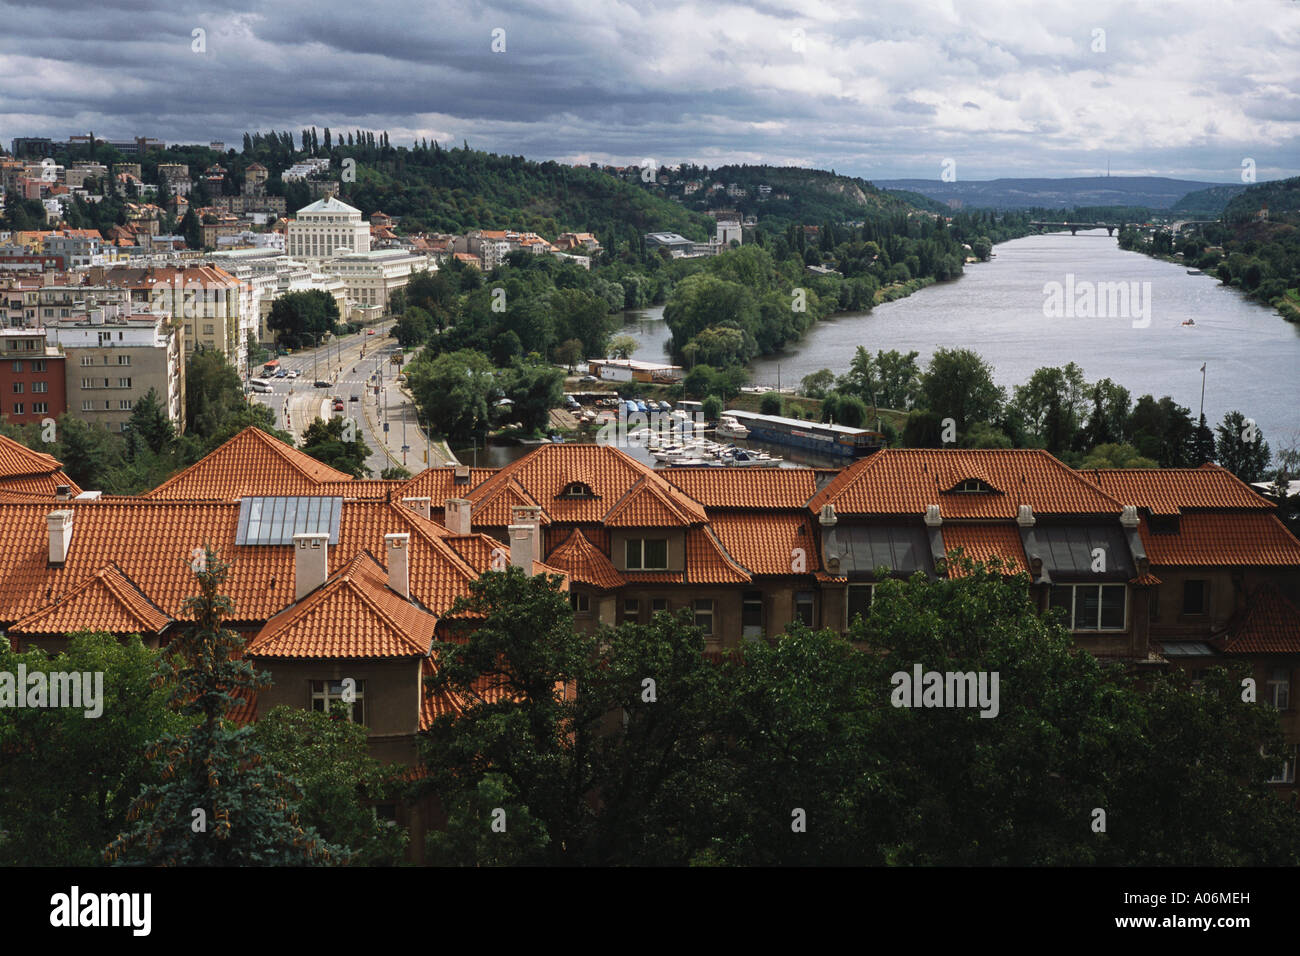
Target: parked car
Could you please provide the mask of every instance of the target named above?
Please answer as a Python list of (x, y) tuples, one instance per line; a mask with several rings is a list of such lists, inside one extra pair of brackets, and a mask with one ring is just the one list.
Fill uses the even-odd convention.
[(597, 377), (593, 375), (588, 374), (580, 377), (579, 382), (594, 382), (598, 381)]
[(640, 412), (647, 412), (648, 410), (646, 403), (642, 400), (636, 400), (635, 403), (636, 410)]

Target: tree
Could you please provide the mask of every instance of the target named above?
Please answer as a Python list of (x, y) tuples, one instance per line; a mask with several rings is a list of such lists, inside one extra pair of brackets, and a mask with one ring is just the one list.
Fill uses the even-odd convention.
[(392, 465), (382, 470), (380, 476), (381, 480), (401, 480), (409, 478), (413, 476), (409, 470), (400, 465)]
[(472, 350), (459, 350), (434, 357), (423, 352), (407, 369), (408, 385), (420, 408), (421, 413), (437, 431), (454, 439), (467, 439), (484, 434), (491, 421), (490, 403), (499, 393), (491, 362), (482, 353)]
[(1081, 368), (1071, 361), (1063, 368), (1042, 367), (1036, 370), (1026, 385), (1014, 387), (1013, 413), (1020, 416), (1030, 434), (1050, 452), (1057, 455), (1072, 448), (1087, 408), (1088, 390)]
[(144, 447), (155, 454), (162, 454), (172, 449), (176, 440), (176, 430), (160, 400), (155, 388), (151, 387), (142, 398), (136, 401), (128, 425), (128, 442), (140, 442)]
[(521, 423), (525, 429), (535, 432), (545, 429), (549, 422), (549, 412), (563, 403), (563, 372), (549, 365), (516, 363), (515, 367), (505, 374), (503, 383), (505, 395), (512, 403), (511, 419)]
[(1107, 443), (1096, 446), (1087, 453), (1080, 468), (1085, 470), (1090, 469), (1159, 469), (1158, 462), (1142, 457), (1132, 445)]
[(556, 347), (554, 357), (558, 363), (565, 365), (570, 374), (574, 372), (576, 365), (582, 361), (584, 357), (582, 341), (573, 337), (562, 342)]
[(777, 392), (765, 392), (760, 399), (760, 414), (779, 416), (782, 414), (784, 405), (783, 396)]
[(1264, 480), (1272, 455), (1268, 444), (1264, 439), (1262, 433), (1252, 420), (1247, 419), (1240, 411), (1234, 410), (1225, 414), (1223, 420), (1216, 428), (1217, 439), (1216, 452), (1219, 463), (1241, 480), (1248, 483)]
[(1130, 416), (1128, 429), (1132, 443), (1143, 456), (1157, 461), (1164, 467), (1184, 467), (1190, 464), (1191, 451), (1195, 428), (1188, 409), (1179, 405), (1169, 396), (1162, 397), (1158, 402), (1150, 395), (1143, 395), (1136, 403)]
[(372, 475), (366, 463), (372, 452), (358, 431), (359, 424), (354, 418), (332, 417), (326, 420), (314, 419), (304, 433), (299, 447), (305, 453), (329, 466), (358, 478), (368, 478)]
[(710, 394), (703, 400), (701, 410), (706, 421), (715, 421), (721, 416), (725, 406), (722, 398), (714, 394)]
[(101, 488), (108, 473), (123, 465), (123, 443), (101, 426), (88, 423), (66, 412), (58, 418), (57, 434), (58, 440), (58, 458), (63, 462), (63, 470), (80, 486), (90, 488)]
[(179, 226), (180, 232), (184, 237), (188, 248), (194, 250), (201, 250), (203, 246), (202, 226), (195, 211), (195, 206), (191, 205), (183, 216)]
[(852, 427), (865, 427), (868, 422), (868, 407), (859, 397), (839, 392), (833, 392), (823, 400), (821, 408), (821, 421)]
[(292, 348), (297, 348), (322, 341), (324, 334), (335, 332), (341, 320), (337, 302), (333, 296), (321, 290), (308, 290), (283, 294), (273, 301), (267, 320), (268, 327), (277, 333), (277, 341)]
[(1214, 463), (1216, 455), (1216, 448), (1214, 432), (1209, 428), (1204, 413), (1201, 413), (1191, 444), (1191, 453), (1190, 462), (1194, 467), (1206, 463)]
[(226, 717), (241, 697), (269, 685), (269, 674), (257, 672), (241, 654), (243, 639), (223, 625), (234, 612), (233, 600), (220, 593), (230, 569), (210, 546), (195, 563), (199, 593), (185, 601), (194, 623), (174, 638), (159, 661), (158, 676), (171, 685), (169, 708), (197, 723), (181, 733), (166, 734), (155, 741), (148, 754), (161, 781), (144, 786), (127, 817), (134, 824), (117, 835), (104, 852), (106, 861), (152, 865), (212, 866), (315, 864), (346, 859), (343, 852), (297, 822), (296, 808), (301, 796), (293, 782), (266, 764), (250, 727), (232, 728)]
[(640, 343), (633, 336), (625, 334), (613, 336), (608, 345), (608, 357), (622, 359), (630, 359), (639, 347)]
[(827, 369), (822, 369), (803, 377), (801, 384), (801, 391), (807, 397), (818, 399), (823, 399), (834, 385), (835, 379), (834, 373)]
[(415, 348), (428, 342), (434, 331), (434, 324), (431, 314), (417, 306), (410, 306), (393, 325), (392, 333), (398, 344), (404, 348)]
[(283, 705), (271, 709), (255, 722), (253, 740), (265, 755), (266, 763), (298, 782), (302, 795), (298, 810), (303, 825), (318, 832), (324, 840), (345, 847), (354, 866), (395, 865), (402, 861), (408, 838), (407, 833), (392, 823), (378, 819), (368, 803), (395, 793), (402, 768), (397, 765), (386, 766), (369, 756), (365, 726), (347, 720), (345, 705), (335, 702), (336, 713), (326, 714)]
[(959, 432), (977, 421), (995, 421), (1005, 400), (1005, 391), (995, 384), (992, 377), (992, 368), (976, 353), (971, 350), (940, 348), (934, 354), (921, 382), (923, 400), (927, 408), (942, 418), (953, 417)]
[(14, 675), (21, 664), (28, 672), (102, 674), (103, 683), (98, 705), (100, 712), (74, 707), (43, 709), (0, 707), (0, 814), (6, 833), (0, 840), (0, 866), (92, 866), (101, 860), (103, 848), (125, 824), (132, 797), (150, 777), (145, 753), (150, 743), (165, 733), (181, 730), (185, 722), (167, 708), (168, 690), (154, 682), (155, 658), (137, 635), (124, 642), (110, 634), (72, 634), (66, 650), (52, 657), (38, 649), (16, 654), (6, 639), (0, 639), (0, 672)]
[(993, 244), (987, 236), (980, 236), (972, 241), (971, 246), (972, 254), (981, 261), (988, 261), (990, 257)]

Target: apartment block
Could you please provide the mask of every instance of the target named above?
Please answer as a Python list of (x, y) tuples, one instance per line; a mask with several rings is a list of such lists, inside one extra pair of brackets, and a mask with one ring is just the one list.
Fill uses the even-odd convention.
[(349, 254), (370, 252), (370, 228), (359, 210), (331, 196), (312, 203), (298, 210), (295, 218), (287, 222), (286, 253), (295, 258), (321, 259), (333, 257), (345, 249)]
[(65, 376), (65, 354), (47, 342), (45, 330), (37, 328), (0, 328), (0, 415), (11, 424), (39, 423), (47, 418), (56, 418), (67, 410)]

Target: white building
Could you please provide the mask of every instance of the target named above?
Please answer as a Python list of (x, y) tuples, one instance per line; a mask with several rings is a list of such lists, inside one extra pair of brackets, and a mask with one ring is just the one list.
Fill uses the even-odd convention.
[(304, 180), (314, 174), (328, 171), (331, 161), (327, 158), (316, 158), (297, 163), (283, 171), (281, 177), (283, 182), (299, 181)]
[(286, 253), (294, 257), (318, 260), (349, 253), (365, 253), (370, 251), (370, 226), (362, 217), (360, 211), (333, 197), (328, 197), (312, 203), (298, 211), (295, 219), (289, 221), (287, 226)]
[(344, 317), (374, 318), (385, 314), (391, 292), (406, 286), (412, 272), (428, 268), (436, 268), (436, 264), (431, 266), (427, 256), (399, 249), (385, 249), (340, 255), (323, 263), (322, 268), (326, 273), (338, 277), (346, 284), (350, 312)]
[(716, 225), (716, 239), (724, 249), (728, 247), (731, 240), (735, 240), (738, 245), (743, 242), (741, 222), (732, 220), (727, 221), (719, 220)]

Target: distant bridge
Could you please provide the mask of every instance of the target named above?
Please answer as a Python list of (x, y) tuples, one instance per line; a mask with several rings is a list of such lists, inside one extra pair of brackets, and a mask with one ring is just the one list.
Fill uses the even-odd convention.
[(1108, 236), (1112, 236), (1115, 229), (1122, 228), (1123, 224), (1096, 222), (1057, 222), (1032, 221), (1028, 224), (1034, 227), (1041, 233), (1044, 229), (1069, 229), (1072, 235), (1076, 234), (1078, 230), (1090, 230), (1103, 228), (1107, 230)]

